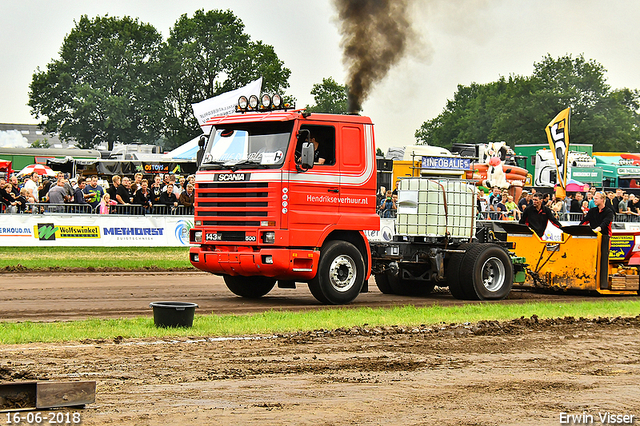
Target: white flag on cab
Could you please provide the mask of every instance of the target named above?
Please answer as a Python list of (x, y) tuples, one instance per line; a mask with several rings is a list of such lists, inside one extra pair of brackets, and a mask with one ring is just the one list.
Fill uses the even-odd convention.
[[(245, 86), (235, 90), (227, 92), (217, 96), (192, 105), (194, 115), (201, 126), (212, 117), (226, 115), (234, 113), (239, 97), (244, 96), (248, 97), (252, 95), (260, 96), (263, 77), (259, 78)], [(209, 129), (203, 129), (207, 134)]]

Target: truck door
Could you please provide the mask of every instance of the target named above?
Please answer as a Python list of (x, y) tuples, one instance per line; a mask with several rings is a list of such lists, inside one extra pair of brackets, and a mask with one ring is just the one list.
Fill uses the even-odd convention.
[(351, 124), (345, 124), (340, 125), (339, 132), (340, 136), (337, 140), (336, 155), (340, 170), (340, 208), (341, 220), (345, 227), (353, 229), (371, 229), (369, 228), (358, 228), (364, 225), (363, 221), (368, 220), (363, 212), (370, 213), (375, 210), (375, 189), (376, 183), (375, 166), (375, 152), (371, 125)]
[(339, 164), (336, 160), (336, 130), (334, 125), (315, 125), (305, 123), (300, 129), (309, 129), (311, 139), (316, 141), (318, 147), (314, 167), (304, 172), (290, 172), (288, 192), (290, 202), (288, 203), (289, 227), (292, 238), (292, 245), (296, 245), (295, 240), (299, 240), (298, 244), (307, 246), (316, 244), (322, 233), (327, 227), (338, 223), (340, 216), (339, 208), (340, 182)]

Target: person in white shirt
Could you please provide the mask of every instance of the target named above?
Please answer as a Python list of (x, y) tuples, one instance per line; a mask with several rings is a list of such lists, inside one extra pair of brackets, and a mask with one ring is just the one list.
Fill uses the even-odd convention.
[(23, 187), (28, 191), (29, 196), (33, 197), (34, 199), (37, 198), (38, 192), (39, 173), (35, 172), (33, 174), (26, 179)]

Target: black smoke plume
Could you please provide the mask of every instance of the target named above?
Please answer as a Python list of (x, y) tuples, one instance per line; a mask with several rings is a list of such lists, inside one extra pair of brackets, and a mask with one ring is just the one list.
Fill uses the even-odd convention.
[(343, 49), (344, 61), (348, 68), (348, 77), (347, 82), (348, 90), (349, 112), (354, 113), (360, 112), (363, 104), (375, 83), (383, 79), (392, 66), (400, 60), (407, 50), (407, 46), (415, 36), (408, 17), (410, 0), (334, 0), (338, 13), (341, 29), (342, 38), (341, 45)]

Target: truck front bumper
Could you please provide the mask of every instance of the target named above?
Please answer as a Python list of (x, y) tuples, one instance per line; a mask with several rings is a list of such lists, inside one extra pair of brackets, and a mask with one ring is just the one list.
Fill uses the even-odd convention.
[(289, 249), (272, 247), (268, 248), (255, 248), (240, 246), (199, 246), (190, 248), (190, 261), (198, 269), (216, 274), (251, 276), (265, 276), (283, 280), (293, 280), (308, 281), (314, 277), (317, 270), (320, 252), (312, 249)]

